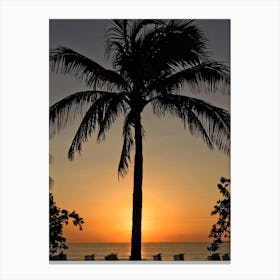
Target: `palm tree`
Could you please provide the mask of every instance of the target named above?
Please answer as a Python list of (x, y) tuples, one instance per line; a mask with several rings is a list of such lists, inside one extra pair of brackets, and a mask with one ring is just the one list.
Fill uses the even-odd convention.
[(64, 47), (52, 49), (50, 53), (50, 64), (52, 71), (59, 73), (70, 74), (82, 80), (90, 90), (75, 93), (63, 99), (50, 107), (50, 122), (51, 134), (56, 134), (59, 130), (67, 125), (70, 119), (75, 119), (81, 111), (83, 117), (68, 152), (69, 159), (73, 160), (76, 152), (81, 152), (83, 143), (87, 141), (94, 131), (98, 129), (97, 140), (101, 141), (105, 139), (105, 134), (120, 115), (124, 115), (123, 134), (123, 145), (118, 170), (119, 177), (127, 174), (131, 150), (135, 146), (132, 224), (131, 253), (131, 260), (141, 260), (141, 233), (142, 199), (143, 157), (142, 139), (144, 132), (141, 122), (141, 115), (145, 107), (149, 104), (155, 114), (161, 116), (168, 114), (178, 117), (189, 130), (191, 134), (201, 137), (210, 149), (216, 148), (228, 154), (230, 149), (230, 116), (228, 112), (199, 99), (179, 94), (185, 85), (190, 89), (212, 92), (223, 86), (229, 85), (230, 79), (229, 67), (212, 59), (207, 48), (207, 40), (197, 24), (191, 20), (113, 20), (111, 28), (107, 30), (106, 53), (112, 62), (112, 70), (106, 69), (94, 61), (71, 49)]

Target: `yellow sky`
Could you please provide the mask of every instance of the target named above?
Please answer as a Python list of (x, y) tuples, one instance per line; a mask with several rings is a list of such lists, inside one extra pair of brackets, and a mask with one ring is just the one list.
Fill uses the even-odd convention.
[[(178, 241), (207, 241), (211, 226), (215, 221), (215, 217), (211, 217), (210, 213), (219, 195), (218, 190), (216, 186), (221, 176), (229, 177), (229, 157), (218, 151), (210, 151), (201, 140), (189, 135), (188, 131), (184, 130), (180, 121), (174, 118), (159, 118), (146, 111), (143, 117), (143, 124), (145, 129), (144, 148), (143, 210), (143, 224), (142, 228), (143, 242)], [(126, 177), (118, 179), (117, 170), (122, 144), (121, 119), (112, 128), (107, 135), (105, 142), (97, 144), (94, 137), (85, 145), (81, 156), (77, 155), (74, 161), (70, 162), (67, 158), (67, 151), (76, 128), (76, 124), (63, 131), (50, 141), (50, 152), (55, 159), (50, 166), (50, 173), (55, 182), (52, 189), (58, 206), (70, 210), (76, 210), (85, 221), (84, 228), (81, 232), (73, 226), (65, 227), (64, 234), (68, 242), (130, 242), (131, 233), (133, 161)]]

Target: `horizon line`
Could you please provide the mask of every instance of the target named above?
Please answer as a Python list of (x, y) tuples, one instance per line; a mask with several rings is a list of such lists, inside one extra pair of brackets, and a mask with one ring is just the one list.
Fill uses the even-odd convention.
[[(146, 241), (142, 242), (142, 244), (145, 243), (209, 243), (213, 242), (209, 240), (210, 241)], [(118, 243), (129, 244), (132, 242), (119, 242), (113, 241), (103, 242), (105, 241), (99, 242), (92, 242), (82, 241), (80, 242), (67, 242), (67, 244), (75, 244), (86, 243), (84, 244), (91, 243), (102, 243), (100, 244), (109, 243)], [(222, 242), (225, 243), (231, 242), (229, 241), (231, 240), (226, 240)]]

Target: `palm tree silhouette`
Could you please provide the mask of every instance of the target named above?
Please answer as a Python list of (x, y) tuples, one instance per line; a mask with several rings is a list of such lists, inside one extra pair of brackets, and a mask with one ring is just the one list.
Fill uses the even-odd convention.
[(50, 107), (50, 124), (51, 134), (55, 134), (61, 129), (67, 125), (70, 119), (75, 119), (81, 111), (83, 117), (69, 149), (68, 156), (70, 160), (74, 160), (74, 154), (82, 151), (82, 143), (87, 141), (94, 131), (98, 129), (97, 140), (101, 141), (105, 139), (105, 134), (120, 115), (124, 115), (123, 134), (123, 145), (118, 170), (118, 175), (123, 177), (127, 173), (131, 149), (135, 146), (133, 200), (131, 251), (131, 260), (141, 260), (141, 234), (142, 200), (143, 156), (142, 138), (144, 133), (141, 122), (141, 115), (144, 108), (149, 104), (156, 115), (164, 116), (168, 113), (179, 118), (188, 129), (191, 134), (201, 137), (210, 149), (216, 148), (228, 154), (230, 150), (230, 116), (228, 112), (199, 99), (179, 94), (182, 88), (186, 85), (195, 90), (215, 91), (222, 86), (227, 86), (230, 82), (229, 66), (211, 59), (207, 45), (207, 40), (200, 29), (193, 20), (113, 20), (111, 28), (107, 30), (106, 53), (112, 62), (112, 70), (106, 69), (94, 61), (71, 49), (62, 47), (50, 50), (50, 68), (57, 73), (70, 74), (82, 80), (91, 90), (75, 93), (63, 99)]

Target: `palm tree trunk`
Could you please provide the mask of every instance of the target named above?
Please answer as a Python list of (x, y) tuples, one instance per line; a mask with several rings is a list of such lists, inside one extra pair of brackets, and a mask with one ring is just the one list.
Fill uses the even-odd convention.
[(142, 142), (141, 119), (140, 113), (135, 120), (135, 150), (134, 173), (134, 178), (133, 201), (132, 227), (131, 251), (131, 260), (141, 260), (141, 233), (142, 211), (142, 190), (143, 168)]

